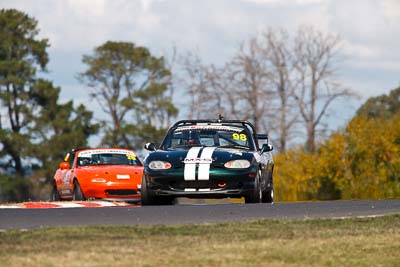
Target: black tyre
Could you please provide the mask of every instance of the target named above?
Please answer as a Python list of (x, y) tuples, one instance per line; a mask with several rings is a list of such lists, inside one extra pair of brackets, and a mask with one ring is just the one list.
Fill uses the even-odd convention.
[(148, 205), (172, 205), (174, 202), (175, 197), (162, 197), (156, 196), (148, 189), (146, 181), (144, 174), (142, 177), (141, 194), (141, 203), (143, 206)]
[(147, 183), (144, 175), (142, 176), (141, 193), (141, 204), (144, 205), (156, 205), (156, 201), (154, 195), (150, 192), (149, 191), (147, 187)]
[(259, 171), (257, 175), (255, 178), (254, 188), (252, 192), (249, 195), (245, 196), (245, 203), (261, 203), (262, 201), (262, 189), (260, 183), (260, 173)]
[(73, 200), (78, 201), (82, 201), (86, 199), (82, 192), (81, 188), (77, 180), (75, 180), (74, 183), (74, 189), (73, 196)]
[(273, 203), (274, 199), (274, 191), (273, 186), (267, 190), (263, 191), (262, 196), (262, 202), (265, 203)]
[(57, 185), (53, 185), (52, 191), (50, 197), (50, 201), (60, 201), (60, 196), (56, 186)]
[(273, 179), (273, 175), (272, 177), (273, 170), (271, 170), (271, 171), (268, 175), (267, 186), (266, 184), (267, 188), (262, 192), (262, 202), (265, 203), (273, 203), (274, 199), (274, 194)]

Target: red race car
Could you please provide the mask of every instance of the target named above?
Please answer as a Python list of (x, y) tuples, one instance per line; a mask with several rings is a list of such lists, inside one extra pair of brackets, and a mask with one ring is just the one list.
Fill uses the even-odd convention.
[(92, 148), (90, 149), (74, 149), (67, 154), (57, 170), (54, 177), (54, 183), (51, 198), (52, 201), (65, 200), (75, 200), (98, 199), (126, 201), (131, 202), (139, 202), (141, 199), (140, 189), (143, 172), (143, 165), (134, 152), (130, 149), (112, 148)]

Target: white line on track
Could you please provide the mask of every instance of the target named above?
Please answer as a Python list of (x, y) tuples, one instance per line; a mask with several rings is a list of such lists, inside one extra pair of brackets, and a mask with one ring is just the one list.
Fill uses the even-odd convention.
[(127, 206), (132, 207), (139, 206), (137, 205), (124, 202), (120, 202), (98, 201), (82, 201), (76, 202), (72, 201), (66, 202), (68, 201), (60, 201), (58, 202), (28, 202), (20, 203), (4, 204), (0, 204), (0, 209), (19, 209), (28, 208), (32, 209), (41, 208), (86, 208), (109, 207), (122, 207)]

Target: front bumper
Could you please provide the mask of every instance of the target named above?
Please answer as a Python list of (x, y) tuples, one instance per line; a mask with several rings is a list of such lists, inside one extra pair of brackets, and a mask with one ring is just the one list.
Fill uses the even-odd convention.
[(183, 170), (179, 170), (155, 171), (149, 170), (145, 172), (145, 177), (147, 185), (147, 188), (152, 194), (160, 196), (186, 197), (191, 198), (221, 198), (230, 197), (235, 198), (247, 195), (254, 191), (257, 168), (256, 167), (243, 170), (231, 170), (223, 168), (217, 169), (210, 169), (209, 180), (192, 180), (190, 181), (184, 180), (184, 175)]
[(108, 200), (117, 201), (140, 201), (141, 197), (140, 189), (140, 185), (129, 183), (115, 183), (111, 182), (103, 183), (97, 183), (90, 182), (90, 183), (81, 185), (83, 193), (86, 198), (92, 198)]

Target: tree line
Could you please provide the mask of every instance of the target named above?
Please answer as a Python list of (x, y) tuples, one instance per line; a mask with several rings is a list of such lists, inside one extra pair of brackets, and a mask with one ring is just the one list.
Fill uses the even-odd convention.
[[(152, 55), (148, 48), (124, 41), (108, 41), (94, 48), (91, 54), (81, 56), (86, 70), (78, 74), (79, 81), (86, 86), (89, 96), (97, 102), (104, 115), (99, 119), (84, 105), (72, 102), (60, 103), (59, 96), (61, 88), (56, 86), (50, 81), (39, 77), (38, 73), (47, 71), (49, 39), (38, 38), (37, 20), (20, 11), (13, 9), (1, 9), (0, 14), (0, 141), (1, 150), (0, 200), (19, 200), (44, 196), (48, 190), (48, 185), (64, 153), (72, 148), (87, 147), (89, 138), (95, 136), (101, 136), (100, 146), (128, 147), (139, 151), (146, 141), (160, 141), (166, 130), (177, 117), (180, 111), (187, 111), (187, 119), (214, 118), (218, 112), (230, 119), (245, 119), (251, 121), (259, 132), (266, 132), (275, 137), (274, 143), (279, 153), (277, 160), (277, 190), (281, 187), (280, 200), (286, 200), (295, 195), (292, 199), (320, 198), (315, 192), (290, 189), (301, 180), (308, 180), (303, 186), (312, 186), (331, 192), (337, 189), (332, 177), (312, 176), (317, 186), (309, 182), (309, 176), (300, 172), (294, 176), (286, 173), (283, 166), (297, 161), (290, 156), (292, 152), (301, 157), (317, 156), (321, 151), (322, 134), (327, 128), (325, 120), (332, 102), (341, 97), (354, 96), (353, 92), (338, 82), (337, 71), (341, 41), (338, 35), (321, 33), (311, 27), (302, 27), (292, 36), (285, 29), (269, 29), (242, 44), (232, 58), (221, 66), (203, 63), (199, 55), (193, 52), (181, 54), (174, 60)], [(187, 99), (187, 104), (178, 108), (175, 102), (176, 97)], [(298, 149), (293, 149), (295, 138), (305, 141)], [(339, 195), (332, 194), (324, 198), (346, 197), (341, 190)], [(316, 164), (302, 166), (307, 170)]]
[(37, 20), (20, 11), (13, 9), (1, 9), (0, 14), (0, 142), (1, 149), (0, 160), (1, 173), (0, 178), (0, 199), (17, 201), (43, 195), (49, 189), (43, 185), (48, 185), (64, 154), (72, 148), (87, 147), (90, 136), (103, 135), (99, 146), (141, 148), (144, 140), (159, 140), (179, 110), (172, 104), (171, 84), (171, 73), (162, 57), (154, 57), (147, 48), (127, 42), (117, 42), (109, 41), (95, 48), (92, 55), (83, 55), (82, 61), (87, 70), (79, 74), (79, 80), (91, 89), (89, 95), (98, 102), (99, 106), (107, 116), (101, 119), (96, 119), (92, 111), (82, 104), (77, 105), (71, 100), (65, 103), (60, 103), (59, 97), (61, 89), (48, 80), (41, 78), (39, 73), (47, 71), (49, 40), (38, 38)]
[(390, 94), (371, 98), (361, 106), (354, 117), (350, 121), (345, 128), (334, 133), (321, 144), (315, 153), (307, 153), (300, 147), (292, 148), (276, 156), (276, 183), (275, 183), (277, 198), (288, 201), (305, 200), (350, 199), (387, 199), (400, 197), (400, 86), (396, 89), (392, 90)]
[(288, 147), (293, 139), (298, 137), (305, 133), (306, 139), (304, 147), (308, 152), (315, 152), (320, 133), (327, 129), (324, 120), (333, 101), (341, 97), (350, 97), (355, 95), (351, 90), (343, 86), (337, 79), (337, 64), (340, 47), (340, 36), (320, 32), (311, 27), (302, 26), (293, 37), (285, 29), (269, 29), (258, 36), (242, 43), (237, 53), (221, 67), (210, 64), (204, 64), (196, 54), (188, 53), (182, 60), (185, 73), (184, 84), (190, 97), (191, 105), (189, 117), (198, 118), (209, 118), (215, 110), (236, 119), (247, 119), (253, 122), (258, 132), (268, 132), (271, 136), (275, 136), (275, 144), (279, 151), (284, 152)]

